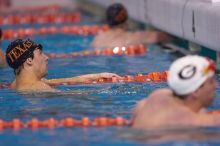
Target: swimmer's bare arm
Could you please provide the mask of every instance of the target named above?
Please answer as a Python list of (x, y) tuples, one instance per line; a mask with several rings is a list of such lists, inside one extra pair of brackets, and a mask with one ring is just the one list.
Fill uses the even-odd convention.
[(134, 36), (141, 42), (149, 44), (156, 43), (164, 42), (168, 42), (172, 40), (173, 38), (169, 35), (163, 32), (157, 31), (144, 31), (142, 32), (136, 32), (135, 35), (132, 36)]
[(70, 82), (82, 83), (88, 81), (95, 80), (101, 78), (109, 78), (114, 77), (121, 78), (121, 77), (117, 75), (118, 74), (103, 72), (105, 73), (89, 74), (83, 75), (67, 78), (51, 79), (45, 80), (46, 83), (51, 84), (56, 84)]

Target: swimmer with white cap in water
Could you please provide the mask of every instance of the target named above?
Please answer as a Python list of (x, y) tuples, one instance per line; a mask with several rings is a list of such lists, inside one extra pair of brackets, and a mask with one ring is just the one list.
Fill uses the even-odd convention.
[(213, 126), (220, 125), (220, 115), (213, 115), (209, 114), (203, 110), (207, 107), (213, 102), (215, 95), (215, 91), (218, 84), (215, 77), (215, 67), (213, 61), (204, 57), (195, 55), (189, 55), (176, 60), (171, 66), (168, 73), (168, 81), (169, 89), (158, 89), (152, 93), (145, 99), (144, 99), (137, 104), (134, 110), (132, 127), (140, 129), (163, 128), (171, 128), (197, 126)]

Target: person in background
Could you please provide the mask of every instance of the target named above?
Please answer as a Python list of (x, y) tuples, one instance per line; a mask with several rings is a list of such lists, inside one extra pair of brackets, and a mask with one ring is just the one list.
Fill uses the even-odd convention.
[(11, 9), (11, 0), (0, 0), (0, 12), (4, 12), (8, 10), (9, 9)]
[(127, 24), (128, 14), (126, 9), (122, 4), (118, 3), (114, 3), (107, 8), (106, 12), (106, 16), (107, 22), (111, 29), (105, 32), (99, 32), (97, 36), (94, 39), (91, 46), (100, 48), (105, 47), (121, 47), (130, 45), (143, 44), (147, 44), (164, 42), (172, 40), (170, 36), (162, 32), (158, 31), (149, 31), (151, 30), (143, 31), (137, 31), (135, 32), (127, 31)]
[[(0, 47), (0, 68), (8, 66), (7, 65), (7, 63), (6, 62), (4, 53)], [(2, 31), (0, 27), (0, 42), (2, 37)]]
[(100, 78), (110, 78), (114, 76), (119, 78), (121, 77), (117, 75), (112, 73), (106, 73), (90, 74), (73, 77), (69, 78), (51, 79), (50, 80), (42, 79), (47, 75), (48, 71), (48, 57), (44, 54), (42, 50), (43, 46), (40, 44), (38, 44), (33, 41), (29, 39), (26, 40), (18, 39), (10, 43), (6, 51), (6, 59), (8, 64), (14, 71), (16, 78), (12, 84), (11, 83), (11, 88), (16, 90), (18, 91), (39, 92), (54, 92), (59, 91), (49, 85), (55, 83), (57, 84), (65, 82), (83, 82)]
[(164, 89), (158, 89), (153, 92), (146, 98), (137, 103), (133, 113), (133, 118), (132, 127), (140, 129), (146, 129), (169, 128), (174, 128), (199, 126), (215, 126), (220, 125), (220, 115), (215, 114), (208, 114), (205, 109), (213, 102), (216, 88), (218, 84), (215, 77), (215, 67), (213, 61), (201, 56), (195, 55), (189, 55), (176, 60), (171, 66), (169, 70), (168, 79), (168, 84), (170, 88)]

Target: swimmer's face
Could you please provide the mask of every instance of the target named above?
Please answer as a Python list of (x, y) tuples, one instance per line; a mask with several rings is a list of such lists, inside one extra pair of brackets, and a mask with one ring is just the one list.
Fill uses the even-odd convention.
[(198, 97), (201, 101), (203, 103), (204, 107), (208, 107), (211, 103), (212, 104), (213, 101), (216, 93), (215, 92), (218, 85), (218, 83), (215, 77), (216, 76), (211, 76), (213, 77), (208, 78), (204, 83), (199, 89), (197, 92), (198, 92)]
[(34, 63), (34, 70), (39, 79), (40, 79), (46, 76), (48, 72), (48, 56), (45, 56), (47, 55), (43, 53), (42, 50), (39, 49), (35, 49), (34, 52), (33, 65)]

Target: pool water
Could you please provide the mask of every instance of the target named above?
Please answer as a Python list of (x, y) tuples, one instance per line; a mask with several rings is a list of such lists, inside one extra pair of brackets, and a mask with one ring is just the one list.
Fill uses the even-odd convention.
[[(58, 120), (67, 117), (72, 117), (78, 119), (86, 116), (93, 119), (99, 116), (103, 116), (112, 117), (121, 116), (127, 119), (131, 119), (132, 110), (136, 103), (148, 95), (149, 93), (158, 88), (168, 87), (165, 81), (160, 83), (115, 83), (93, 84), (65, 85), (60, 85), (56, 87), (63, 92), (54, 94), (44, 93), (22, 94), (6, 88), (0, 90), (0, 118), (6, 120), (11, 120), (14, 118), (18, 118), (25, 122), (35, 117), (42, 120), (52, 117)], [(81, 127), (67, 128), (61, 127), (53, 129), (41, 128), (36, 130), (24, 129), (17, 131), (10, 129), (0, 131), (0, 144), (10, 146), (10, 145), (23, 146), (35, 145), (46, 146), (50, 145), (57, 146), (61, 145), (64, 146), (74, 145), (81, 146), (89, 145), (94, 146), (108, 146), (112, 145), (116, 146), (127, 145), (133, 146), (146, 145), (198, 145), (220, 145), (220, 131), (219, 127), (183, 129), (176, 130), (144, 131), (135, 130), (128, 127), (116, 127)], [(121, 75), (135, 75), (139, 73), (147, 73), (155, 71), (159, 72), (167, 70), (170, 64), (177, 56), (166, 52), (160, 46), (154, 45), (149, 45), (147, 54), (140, 56), (94, 56), (63, 58), (54, 58), (49, 60), (49, 72), (47, 78), (56, 78), (69, 77), (88, 73), (111, 72)], [(93, 36), (78, 36), (70, 35), (57, 34), (53, 35), (37, 36), (31, 37), (44, 46), (43, 50), (47, 53), (63, 53), (76, 52), (89, 49), (94, 49), (90, 46)], [(13, 81), (14, 77), (12, 69), (8, 68), (3, 68), (0, 73), (0, 83), (8, 83)], [(214, 104), (209, 108), (210, 110), (219, 108), (220, 99), (216, 98)], [(4, 50), (10, 41), (3, 41), (2, 45)], [(220, 95), (220, 91), (218, 87), (217, 92), (217, 97)]]

